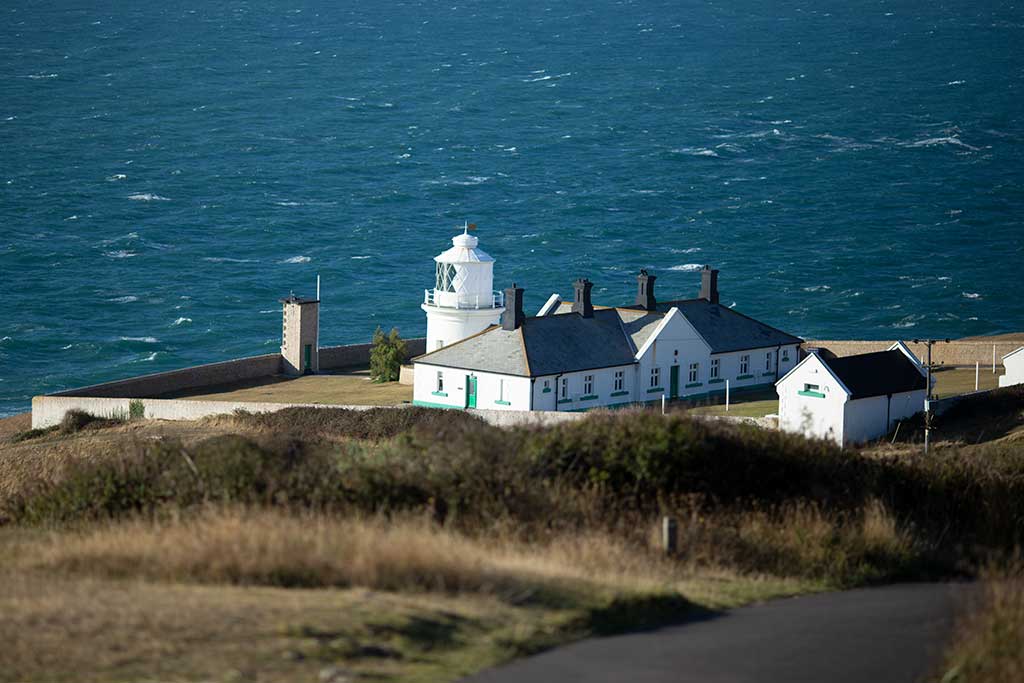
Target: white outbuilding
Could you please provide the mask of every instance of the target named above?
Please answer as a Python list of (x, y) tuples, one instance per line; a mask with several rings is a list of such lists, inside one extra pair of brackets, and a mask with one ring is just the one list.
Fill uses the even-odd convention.
[(926, 372), (919, 360), (901, 341), (886, 351), (838, 357), (824, 351), (812, 351), (776, 384), (779, 401), (779, 429), (811, 437), (831, 440), (842, 446), (860, 443), (887, 435), (898, 421), (923, 411), (927, 390)]
[(1005, 374), (999, 378), (999, 386), (1002, 387), (1024, 384), (1024, 345), (1004, 356), (1002, 360), (1005, 370)]

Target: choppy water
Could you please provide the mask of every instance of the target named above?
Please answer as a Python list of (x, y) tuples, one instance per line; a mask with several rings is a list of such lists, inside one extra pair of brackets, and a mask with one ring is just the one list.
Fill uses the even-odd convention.
[(655, 271), (660, 295), (693, 295), (698, 288), (697, 263), (719, 266), (724, 302), (799, 335), (836, 337), (955, 336), (1024, 329), (1021, 268), (1024, 251), (1024, 6), (1013, 2), (577, 1), (435, 2), (250, 2), (80, 3), (13, 0), (0, 9), (0, 280), (0, 415), (26, 409), (32, 394), (123, 376), (274, 350), (279, 342), (278, 296), (312, 292), (316, 273), (324, 276), (323, 340), (334, 343), (364, 341), (376, 325), (396, 325), (409, 337), (423, 334), (422, 291), (432, 280), (432, 261), (464, 218), (479, 223), (481, 246), (497, 257), (497, 284), (520, 282), (531, 310), (579, 274), (592, 278), (599, 302), (629, 301), (637, 268)]

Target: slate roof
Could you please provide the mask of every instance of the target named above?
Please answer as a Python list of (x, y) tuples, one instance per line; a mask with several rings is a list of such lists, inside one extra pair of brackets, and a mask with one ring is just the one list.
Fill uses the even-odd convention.
[(418, 363), (504, 374), (534, 377), (635, 363), (635, 353), (615, 309), (597, 309), (591, 319), (572, 313), (526, 318), (519, 329), (509, 331), (496, 326), (456, 343), (414, 359)]
[(721, 353), (783, 345), (801, 344), (803, 340), (740, 313), (723, 305), (712, 303), (703, 298), (677, 301), (659, 302), (657, 306), (658, 310), (666, 312), (672, 307), (676, 307), (711, 347), (711, 353)]
[(858, 399), (926, 389), (926, 378), (912, 361), (900, 350), (893, 350), (833, 358), (819, 357), (852, 393), (851, 399)]

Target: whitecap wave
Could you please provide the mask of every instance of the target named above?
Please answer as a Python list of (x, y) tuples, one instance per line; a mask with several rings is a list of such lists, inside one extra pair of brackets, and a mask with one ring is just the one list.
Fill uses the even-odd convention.
[(154, 193), (139, 193), (137, 194), (130, 195), (126, 198), (133, 201), (172, 201), (168, 198)]
[(114, 174), (106, 178), (107, 181), (118, 181), (127, 179), (127, 175), (123, 174)]
[(32, 74), (27, 77), (30, 79), (36, 80), (43, 79), (50, 79), (59, 77), (57, 73), (38, 73), (36, 74)]
[(930, 138), (909, 143), (905, 143), (903, 146), (915, 148), (924, 147), (929, 147), (943, 145), (949, 145), (956, 146), (973, 151), (978, 151), (981, 149), (966, 143), (955, 136), (946, 136), (940, 137)]
[(132, 342), (147, 343), (159, 343), (159, 340), (156, 338), (151, 336), (139, 337), (131, 337), (121, 336), (120, 341)]
[(962, 292), (962, 296), (967, 299), (974, 300), (980, 299), (981, 297), (980, 293)]
[(301, 256), (297, 256), (291, 257), (282, 261), (281, 263), (290, 264), (294, 264), (307, 263), (311, 261), (311, 257), (299, 255)]
[(289, 201), (279, 201), (273, 203), (276, 205), (285, 207), (302, 206), (301, 202)]
[(964, 80), (956, 80), (948, 82), (947, 82), (946, 86), (951, 86), (962, 85), (966, 83), (966, 81)]
[(713, 150), (704, 147), (698, 148), (684, 147), (682, 148), (678, 148), (671, 150), (673, 153), (694, 156), (719, 158), (719, 154)]
[(120, 303), (128, 303), (135, 302), (139, 300), (137, 296), (129, 295), (115, 298), (108, 299), (109, 302)]
[(104, 252), (104, 255), (110, 258), (120, 259), (125, 258), (131, 258), (137, 256), (139, 253), (125, 250), (117, 250), (113, 251)]
[(371, 256), (367, 255), (362, 255), (358, 256), (355, 256), (349, 257), (353, 260), (363, 260), (372, 258)]
[(671, 249), (671, 252), (674, 253), (684, 254), (700, 252), (703, 249), (699, 247), (691, 247), (686, 249)]
[(700, 264), (691, 263), (689, 264), (685, 264), (673, 266), (667, 269), (671, 271), (693, 272), (701, 270), (703, 266)]
[(63, 219), (65, 221), (71, 221), (78, 220), (80, 216), (76, 215), (72, 215)]
[(827, 285), (813, 285), (815, 286), (804, 287), (802, 291), (808, 292), (812, 292), (827, 291), (831, 290), (831, 286)]
[(203, 257), (202, 260), (207, 262), (216, 263), (256, 263), (259, 261), (252, 259), (241, 259), (229, 257)]
[(564, 77), (572, 75), (572, 72), (566, 72), (566, 73), (550, 75), (539, 76), (535, 78), (525, 79), (521, 82), (528, 83), (539, 82), (543, 81), (547, 81)]
[(186, 323), (193, 323), (192, 319), (187, 317), (179, 317), (171, 324), (174, 326), (180, 326)]

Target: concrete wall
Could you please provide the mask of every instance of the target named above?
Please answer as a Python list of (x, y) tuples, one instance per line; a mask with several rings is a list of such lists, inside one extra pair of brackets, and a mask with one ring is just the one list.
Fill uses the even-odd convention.
[[(932, 363), (943, 363), (947, 365), (974, 366), (977, 361), (983, 367), (991, 368), (994, 346), (997, 368), (1001, 363), (1001, 357), (1021, 346), (1020, 342), (1003, 341), (989, 342), (963, 341), (952, 341), (948, 343), (939, 343), (932, 346)], [(876, 341), (825, 340), (806, 341), (804, 347), (824, 347), (839, 356), (846, 356), (887, 350), (897, 340)], [(927, 347), (923, 344), (917, 344), (907, 341), (906, 345), (923, 362), (927, 361)]]
[[(844, 411), (847, 395), (820, 360), (813, 355), (804, 360), (797, 369), (776, 386), (779, 397), (779, 428), (785, 431), (802, 434), (810, 438), (825, 438), (842, 445), (844, 437)], [(817, 385), (816, 395), (802, 393), (806, 384)]]
[[(352, 406), (255, 402), (239, 402), (175, 399), (78, 397), (64, 396), (37, 396), (32, 399), (32, 428), (43, 428), (59, 424), (68, 410), (77, 409), (99, 417), (128, 417), (132, 401), (141, 402), (144, 408), (144, 418), (149, 419), (178, 420), (194, 420), (217, 415), (231, 414), (237, 410), (245, 410), (249, 412), (272, 412), (291, 407), (302, 407), (332, 409), (367, 410), (374, 406)], [(556, 413), (498, 410), (471, 410), (470, 412), (497, 426), (544, 425), (580, 419), (584, 415), (579, 413)], [(407, 409), (406, 405), (387, 408), (396, 410)]]
[[(50, 396), (64, 396), (120, 398), (142, 398), (159, 396), (193, 389), (273, 376), (282, 373), (282, 356), (278, 354), (267, 354), (140, 376), (57, 392)], [(320, 348), (319, 356), (321, 370), (328, 370), (356, 366), (368, 366), (371, 344), (358, 344)], [(410, 357), (424, 353), (425, 338), (405, 340)]]
[(281, 356), (277, 354), (264, 355), (190, 367), (184, 369), (146, 375), (68, 390), (51, 394), (56, 397), (69, 396), (105, 398), (134, 398), (151, 397), (199, 387), (229, 383), (274, 375), (281, 372)]
[(1022, 351), (1011, 355), (1002, 362), (1006, 370), (1005, 375), (999, 378), (999, 387), (1011, 386), (1024, 383), (1024, 351)]

